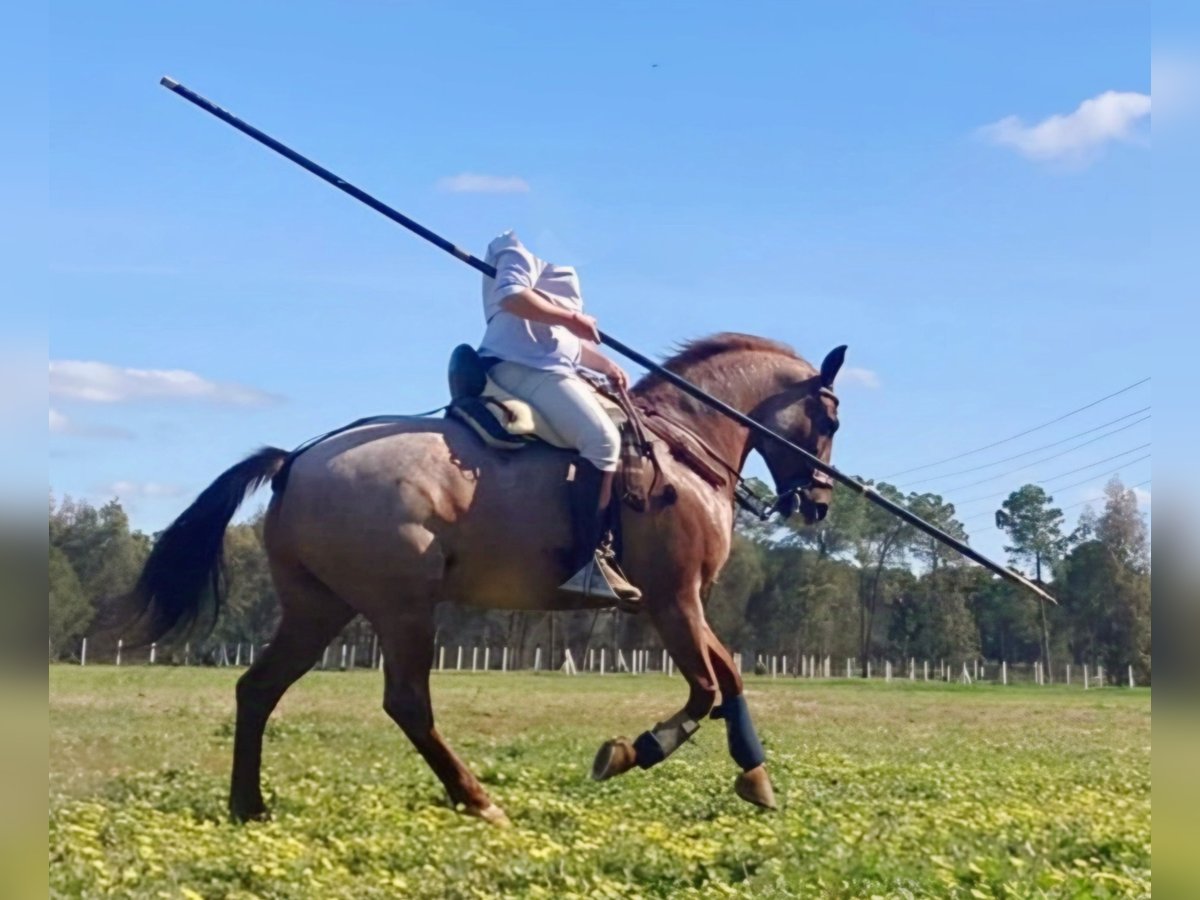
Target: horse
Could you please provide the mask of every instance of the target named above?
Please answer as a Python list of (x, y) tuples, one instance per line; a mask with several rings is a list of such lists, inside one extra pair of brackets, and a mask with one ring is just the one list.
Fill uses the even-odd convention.
[[(235, 822), (269, 817), (260, 788), (262, 739), (267, 720), (285, 691), (314, 665), (332, 639), (359, 613), (377, 633), (384, 663), (384, 707), (441, 781), (456, 808), (495, 824), (509, 824), (506, 816), (435, 728), (429, 686), (434, 650), (434, 609), (442, 601), (488, 608), (550, 610), (565, 608), (558, 593), (569, 535), (566, 486), (574, 454), (538, 444), (516, 452), (491, 450), (456, 420), (412, 417), (343, 431), (296, 454), (266, 446), (224, 472), (161, 534), (125, 603), (123, 616), (139, 625), (146, 641), (176, 638), (220, 610), (223, 534), (242, 500), (262, 483), (273, 483), (262, 534), (282, 615), (274, 637), (236, 684), (236, 720), (228, 811)], [(661, 478), (670, 485), (639, 511), (621, 505), (622, 565), (644, 594), (644, 611), (689, 686), (683, 708), (633, 741), (620, 737), (603, 743), (591, 770), (598, 781), (660, 763), (693, 734), (704, 717), (725, 718), (729, 752), (742, 771), (734, 781), (738, 797), (774, 809), (774, 794), (734, 660), (706, 622), (703, 604), (729, 554), (735, 513), (732, 479), (719, 488), (687, 465), (663, 452)], [(846, 348), (831, 350), (818, 370), (784, 344), (744, 334), (724, 333), (688, 343), (663, 365), (827, 462), (839, 419), (833, 385)], [(762, 455), (782, 497), (778, 509), (785, 517), (799, 510), (808, 525), (823, 519), (832, 499), (832, 482), (811, 464), (688, 396), (653, 372), (632, 387), (634, 404), (660, 413), (698, 437), (735, 474), (753, 449)]]

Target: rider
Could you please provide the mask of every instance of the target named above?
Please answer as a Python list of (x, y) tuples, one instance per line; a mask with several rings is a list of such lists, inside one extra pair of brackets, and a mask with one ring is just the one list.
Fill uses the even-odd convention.
[(620, 433), (599, 402), (593, 389), (579, 376), (581, 367), (601, 374), (621, 390), (629, 384), (626, 373), (597, 349), (600, 342), (596, 319), (584, 313), (579, 280), (575, 268), (550, 264), (533, 255), (510, 230), (491, 241), (485, 259), (497, 269), (496, 278), (483, 277), (483, 301), (487, 327), (478, 353), (495, 361), (488, 374), (498, 386), (532, 405), (561, 437), (580, 453), (571, 487), (570, 504), (573, 538), (571, 569), (575, 574), (559, 587), (560, 591), (582, 598), (608, 600), (630, 610), (636, 609), (642, 593), (623, 576), (608, 548), (601, 545), (607, 532), (620, 447)]

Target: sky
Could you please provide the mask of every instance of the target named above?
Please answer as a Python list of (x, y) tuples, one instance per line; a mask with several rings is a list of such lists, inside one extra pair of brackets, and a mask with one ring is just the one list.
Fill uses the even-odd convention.
[[(540, 257), (578, 266), (589, 310), (622, 341), (659, 357), (684, 340), (725, 329), (775, 337), (817, 363), (835, 344), (849, 344), (834, 462), (847, 473), (943, 494), (958, 506), (976, 548), (1003, 556), (990, 513), (1009, 490), (1042, 479), (1071, 523), (1115, 471), (1150, 513), (1154, 339), (1143, 319), (1151, 210), (1149, 4), (1120, 2), (858, 4), (335, 2), (103, 5), (52, 2), (49, 17), (49, 480), (51, 491), (97, 502), (119, 495), (137, 528), (159, 530), (220, 472), (261, 444), (289, 447), (360, 416), (423, 410), (445, 402), (445, 362), (451, 348), (483, 333), (477, 274), (157, 85), (167, 74), (477, 254), (496, 233), (513, 227)], [(1129, 389), (1014, 440), (1004, 440), (1125, 389)]]

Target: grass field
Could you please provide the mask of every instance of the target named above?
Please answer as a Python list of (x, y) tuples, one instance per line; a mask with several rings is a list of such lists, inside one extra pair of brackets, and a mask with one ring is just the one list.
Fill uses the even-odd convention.
[(495, 829), (448, 809), (438, 783), (382, 709), (379, 673), (311, 673), (286, 696), (268, 731), (264, 762), (273, 821), (240, 828), (226, 823), (225, 796), (232, 730), (234, 674), (231, 670), (50, 667), (49, 845), (52, 896), (222, 897), (761, 896), (1149, 896), (1151, 883), (1150, 690), (931, 685), (751, 679), (746, 688), (767, 751), (781, 811), (762, 813), (734, 797), (722, 722), (707, 722), (693, 741), (660, 767), (596, 785), (587, 778), (592, 755), (605, 737), (636, 734), (678, 708), (686, 693), (681, 679), (659, 677), (435, 674), (434, 695), (439, 727), (513, 819), (514, 829)]

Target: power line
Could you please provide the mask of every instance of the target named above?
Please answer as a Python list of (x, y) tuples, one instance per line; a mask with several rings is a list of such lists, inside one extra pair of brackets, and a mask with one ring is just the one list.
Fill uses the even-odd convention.
[[(1099, 498), (1084, 498), (1086, 499), (1059, 508), (1060, 512), (1075, 508), (1082, 505), (1093, 502)], [(961, 524), (987, 516), (993, 516), (995, 512), (989, 511), (961, 520)], [(1146, 486), (1152, 483), (1152, 478), (1131, 486), (1126, 489), (1129, 490)], [(1090, 482), (1094, 478), (1089, 478), (1084, 481), (1058, 490), (1063, 490)], [(1106, 474), (1098, 477), (1107, 477), (1118, 473), (1122, 470), (1118, 469)], [(1149, 458), (1148, 456), (1141, 459)], [(1141, 460), (1133, 460), (1136, 462)]]
[(1054, 424), (1135, 388), (1150, 381), (1151, 377), (1146, 377), (1121, 389), (1034, 427), (984, 446), (973, 449), (933, 462), (888, 474), (882, 477), (886, 479), (926, 469), (962, 458), (998, 446), (1029, 434)]
[[(1096, 466), (1149, 447), (1150, 442), (1142, 445), (1072, 470), (1034, 482), (1036, 484), (1043, 485), (1056, 480)], [(1009, 493), (1001, 490), (1000, 492), (973, 498), (954, 504), (959, 507), (972, 503), (991, 499)], [(1124, 466), (1149, 458), (1149, 454), (1136, 460), (1121, 464)]]
[(947, 494), (986, 483), (1070, 454), (1076, 450), (1133, 427), (1152, 417), (1146, 416), (1133, 422), (1054, 454), (1001, 473), (983, 478), (973, 482), (946, 489)]
[(1149, 410), (1151, 406), (1147, 406), (1133, 412), (1069, 436), (1057, 441), (988, 463), (970, 468), (928, 477), (900, 485), (900, 487), (909, 487), (926, 482), (982, 470), (997, 465), (1037, 452), (1054, 447), (1104, 428)]
[[(1071, 509), (1084, 504), (1094, 502), (1097, 498), (1088, 498), (1061, 508), (1064, 510)], [(1132, 490), (1136, 488), (1143, 487), (1152, 483), (1152, 479), (1147, 479), (1147, 480), (1131, 486), (1126, 489), (1128, 490)]]
[[(1069, 490), (1093, 482), (1099, 478), (1107, 478), (1118, 474), (1127, 467), (1151, 458), (1150, 453), (1136, 459), (1124, 463), (1119, 467), (1109, 472), (1091, 476), (1085, 479), (1055, 489), (1055, 493)], [(960, 521), (964, 523), (995, 514), (992, 510), (970, 516)], [(1001, 492), (988, 498), (976, 498), (979, 499), (993, 499), (1006, 493)], [(1036, 484), (1043, 484), (1054, 479), (1052, 478)], [(1062, 507), (1065, 509), (1073, 507)], [(1080, 504), (1071, 504), (1075, 506)]]

